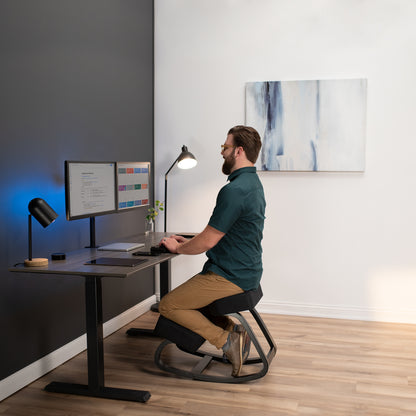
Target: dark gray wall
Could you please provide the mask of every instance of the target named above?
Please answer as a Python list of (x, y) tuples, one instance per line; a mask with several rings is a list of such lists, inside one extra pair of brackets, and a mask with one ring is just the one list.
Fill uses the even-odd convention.
[[(65, 218), (64, 185), (64, 160), (153, 161), (153, 0), (0, 0), (0, 136), (1, 142), (0, 173), (1, 198), (0, 211), (0, 358), (0, 380), (85, 333), (84, 310), (84, 283), (82, 278), (10, 273), (8, 267), (27, 258), (27, 204), (34, 197), (43, 197), (59, 215), (56, 222), (45, 230), (34, 220), (34, 256), (45, 257), (56, 251), (68, 251), (84, 247), (89, 241), (88, 219), (68, 222)], [(122, 281), (114, 279), (104, 280), (104, 313), (106, 321), (154, 293), (153, 272), (149, 271), (135, 278)], [(97, 244), (143, 231), (145, 207), (136, 211), (97, 217)]]

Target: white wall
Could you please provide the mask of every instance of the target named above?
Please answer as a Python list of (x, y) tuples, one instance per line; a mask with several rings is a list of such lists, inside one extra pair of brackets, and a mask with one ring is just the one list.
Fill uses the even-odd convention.
[[(169, 176), (169, 230), (199, 231), (205, 226), (213, 208), (217, 191), (226, 182), (221, 170), (220, 144), (224, 142), (227, 130), (234, 125), (244, 123), (244, 88), (247, 81), (358, 78), (368, 78), (368, 97), (366, 163), (365, 173), (298, 173), (260, 172), (268, 204), (264, 240), (263, 311), (416, 323), (416, 243), (416, 175), (415, 171), (416, 69), (416, 1), (409, 0), (155, 0), (155, 135), (157, 196), (163, 200), (163, 175), (179, 153), (182, 144), (186, 144), (199, 160), (198, 167), (189, 172), (174, 168)], [(205, 258), (201, 255), (195, 258), (183, 256), (175, 260), (175, 285), (199, 270)]]

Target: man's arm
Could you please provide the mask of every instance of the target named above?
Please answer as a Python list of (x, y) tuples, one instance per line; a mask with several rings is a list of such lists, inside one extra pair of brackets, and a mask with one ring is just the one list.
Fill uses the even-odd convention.
[(162, 244), (166, 246), (170, 252), (174, 253), (183, 254), (194, 255), (203, 253), (215, 246), (221, 239), (224, 235), (226, 234), (222, 232), (208, 225), (207, 225), (205, 229), (200, 233), (190, 240), (184, 242), (180, 242), (173, 237), (167, 238), (162, 240)]

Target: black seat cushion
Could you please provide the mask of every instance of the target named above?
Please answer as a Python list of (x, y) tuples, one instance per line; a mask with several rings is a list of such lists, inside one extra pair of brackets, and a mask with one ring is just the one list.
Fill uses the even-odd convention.
[(217, 316), (226, 315), (224, 314), (239, 312), (253, 309), (259, 301), (263, 295), (262, 290), (260, 284), (257, 289), (250, 290), (239, 294), (234, 295), (219, 299), (215, 301), (208, 305), (209, 311), (212, 315)]

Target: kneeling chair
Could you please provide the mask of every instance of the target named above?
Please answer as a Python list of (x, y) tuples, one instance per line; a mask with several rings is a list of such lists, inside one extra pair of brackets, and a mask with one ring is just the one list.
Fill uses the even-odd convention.
[[(243, 363), (241, 375), (237, 377), (207, 374), (202, 374), (213, 361), (225, 364), (227, 362), (222, 355), (200, 351), (199, 349), (205, 341), (203, 337), (188, 329), (160, 315), (154, 334), (166, 339), (158, 346), (155, 355), (155, 363), (161, 369), (182, 377), (211, 382), (238, 383), (257, 379), (262, 377), (267, 373), (270, 364), (276, 353), (276, 345), (255, 307), (263, 294), (260, 286), (256, 289), (217, 300), (205, 307), (211, 315), (218, 316), (228, 315), (237, 319), (247, 332), (259, 357), (249, 358)], [(191, 370), (187, 370), (170, 366), (162, 360), (162, 351), (170, 344), (174, 344), (182, 351), (195, 356), (202, 357)], [(249, 310), (269, 345), (269, 350), (266, 355), (251, 327), (240, 312)], [(262, 364), (261, 368), (257, 371), (246, 374), (245, 368), (253, 364)], [(227, 366), (231, 367), (229, 361)]]

